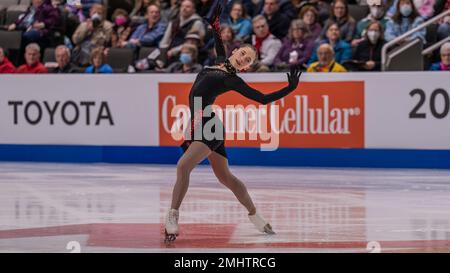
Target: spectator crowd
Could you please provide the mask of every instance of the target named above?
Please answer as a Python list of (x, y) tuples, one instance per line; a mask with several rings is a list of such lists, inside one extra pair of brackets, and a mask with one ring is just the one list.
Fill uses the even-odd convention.
[[(9, 56), (9, 49), (0, 47), (0, 73), (113, 73), (117, 72), (140, 73), (197, 73), (205, 66), (214, 65), (216, 57), (211, 29), (202, 19), (211, 13), (216, 1), (220, 1), (224, 7), (221, 18), (220, 33), (227, 55), (244, 43), (252, 44), (258, 50), (258, 59), (249, 72), (287, 71), (291, 65), (300, 65), (307, 72), (381, 71), (381, 50), (384, 44), (391, 41), (436, 15), (450, 8), (450, 0), (382, 0), (378, 1), (354, 0), (294, 0), (111, 0), (32, 0), (29, 6), (13, 23), (3, 25), (1, 32), (21, 32), (21, 46), (14, 61)], [(441, 46), (437, 55), (430, 58), (429, 70), (450, 70), (450, 41)], [(436, 23), (434, 42), (450, 37), (450, 15)], [(404, 42), (419, 38), (425, 45), (431, 42), (426, 27), (410, 36)], [(113, 57), (119, 60), (125, 55), (116, 52), (126, 52), (130, 57), (124, 68), (116, 68), (109, 62)], [(46, 49), (52, 49), (50, 58), (43, 58)]]

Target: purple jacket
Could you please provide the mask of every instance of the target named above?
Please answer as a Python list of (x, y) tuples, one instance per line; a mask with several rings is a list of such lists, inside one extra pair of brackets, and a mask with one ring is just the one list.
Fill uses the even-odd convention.
[(274, 62), (275, 65), (282, 64), (282, 63), (289, 64), (289, 60), (290, 52), (297, 51), (298, 55), (297, 64), (301, 64), (305, 63), (310, 58), (312, 51), (314, 47), (314, 42), (309, 39), (304, 39), (301, 43), (296, 44), (291, 40), (289, 38), (285, 38), (283, 42), (282, 46), (277, 55)]
[[(45, 0), (43, 4), (37, 8), (36, 12), (34, 16), (34, 22), (43, 22), (46, 27), (40, 30), (41, 36), (45, 36), (49, 34), (58, 24), (60, 20), (60, 14), (58, 10), (52, 6), (51, 0)], [(18, 26), (31, 10), (31, 5), (23, 16), (14, 23)]]
[(311, 32), (311, 36), (308, 38), (311, 39), (314, 41), (318, 39), (322, 31), (322, 28), (320, 24), (316, 22), (313, 26), (309, 28), (310, 32)]

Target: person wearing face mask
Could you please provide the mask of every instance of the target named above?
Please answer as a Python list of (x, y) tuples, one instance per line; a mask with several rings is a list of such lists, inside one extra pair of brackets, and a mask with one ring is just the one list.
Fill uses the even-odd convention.
[(441, 61), (436, 63), (432, 64), (430, 68), (431, 71), (450, 71), (450, 42), (447, 42), (443, 44), (440, 49), (440, 55)]
[(178, 61), (174, 62), (165, 69), (164, 72), (171, 73), (197, 73), (202, 70), (202, 66), (197, 63), (198, 51), (197, 47), (191, 44), (186, 44), (186, 43), (182, 46)]
[[(108, 0), (106, 5), (106, 2), (105, 5), (107, 8), (107, 12), (106, 14), (107, 18), (112, 18), (114, 14), (118, 9), (126, 11), (127, 14), (130, 14), (132, 12), (135, 5), (136, 0)], [(114, 20), (111, 21), (114, 22)]]
[(80, 3), (81, 9), (85, 17), (88, 18), (90, 13), (91, 8), (95, 5), (99, 5), (103, 4), (104, 0), (81, 0)]
[(73, 62), (80, 66), (85, 66), (89, 64), (91, 49), (97, 47), (106, 46), (110, 43), (113, 30), (113, 24), (110, 22), (104, 19), (104, 5), (95, 4), (91, 7), (89, 19), (79, 25), (72, 37), (72, 40), (75, 46), (73, 54)]
[(385, 14), (385, 5), (383, 1), (382, 2), (381, 0), (380, 5), (375, 4), (369, 5), (370, 11), (367, 17), (360, 20), (357, 24), (355, 38), (352, 42), (352, 46), (355, 47), (365, 39), (365, 31), (370, 23), (375, 21), (380, 23), (384, 30), (386, 27), (387, 21), (389, 21), (389, 19)]
[[(435, 13), (434, 8), (435, 3), (436, 5), (436, 0), (413, 0), (413, 3), (418, 13), (425, 19), (431, 18)], [(390, 8), (387, 13), (388, 17), (393, 17), (395, 14), (397, 10), (398, 0), (395, 0)]]
[(186, 36), (189, 33), (195, 32), (199, 34), (201, 39), (203, 40), (205, 36), (205, 26), (201, 17), (196, 13), (195, 2), (194, 0), (180, 0), (180, 5), (179, 16), (169, 22), (165, 32), (159, 44), (161, 52), (160, 60), (166, 65), (171, 63), (176, 60)]
[[(385, 36), (386, 41), (390, 41), (413, 29), (422, 24), (424, 20), (418, 13), (415, 7), (413, 2), (410, 0), (399, 0), (397, 4), (397, 8), (396, 12), (392, 18), (392, 20), (389, 20), (386, 25)], [(415, 32), (406, 39), (406, 41), (410, 41), (417, 38), (421, 39), (424, 44), (426, 43), (425, 34), (426, 36), (426, 28), (424, 28)]]
[(130, 21), (129, 18), (128, 13), (126, 10), (122, 9), (116, 9), (112, 15), (112, 19), (114, 23), (113, 28), (111, 39), (111, 47), (116, 48), (122, 48), (126, 47), (128, 42), (127, 42), (129, 37), (131, 33)]
[(385, 43), (382, 26), (380, 22), (374, 21), (369, 24), (367, 28), (364, 32), (364, 39), (356, 48), (353, 58), (355, 60), (358, 62), (358, 71), (380, 71), (381, 58), (381, 54), (382, 48)]

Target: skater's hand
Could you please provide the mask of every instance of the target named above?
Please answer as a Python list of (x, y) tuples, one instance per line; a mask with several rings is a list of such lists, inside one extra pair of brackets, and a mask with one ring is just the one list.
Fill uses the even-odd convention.
[(297, 88), (299, 81), (299, 79), (302, 73), (300, 69), (300, 66), (296, 65), (295, 66), (291, 66), (290, 71), (287, 75), (289, 86), (289, 87), (291, 90), (295, 90)]
[(205, 17), (204, 18), (213, 28), (214, 30), (219, 31), (220, 27), (220, 23), (219, 19), (222, 12), (222, 6), (219, 4), (221, 3), (217, 3), (214, 13), (211, 18)]

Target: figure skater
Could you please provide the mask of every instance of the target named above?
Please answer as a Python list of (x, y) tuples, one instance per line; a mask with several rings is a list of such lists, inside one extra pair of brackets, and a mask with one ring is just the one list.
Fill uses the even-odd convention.
[[(224, 145), (225, 135), (225, 130), (221, 121), (213, 112), (210, 116), (204, 112), (206, 107), (210, 107), (218, 96), (232, 90), (236, 91), (245, 97), (265, 105), (282, 98), (295, 90), (298, 85), (301, 72), (298, 67), (291, 67), (290, 73), (287, 73), (288, 85), (280, 90), (268, 94), (264, 94), (250, 87), (238, 76), (236, 72), (245, 71), (257, 60), (257, 50), (251, 45), (245, 44), (234, 50), (227, 60), (219, 29), (219, 19), (222, 8), (218, 2), (212, 16), (205, 19), (212, 27), (217, 56), (216, 65), (209, 67), (205, 66), (197, 76), (189, 94), (189, 106), (191, 114), (191, 126), (185, 132), (191, 136), (181, 144), (184, 152), (177, 164), (177, 179), (173, 190), (171, 206), (166, 216), (165, 225), (165, 242), (169, 243), (175, 240), (179, 232), (178, 220), (180, 206), (188, 188), (190, 174), (194, 167), (207, 157), (215, 175), (222, 184), (231, 190), (239, 201), (248, 211), (248, 217), (259, 231), (269, 234), (274, 234), (271, 225), (258, 213), (245, 185), (230, 172)], [(215, 138), (205, 137), (203, 129), (206, 123), (212, 120), (214, 125), (214, 132), (220, 132), (221, 138)], [(201, 110), (194, 113), (194, 98), (201, 98)], [(201, 138), (196, 136), (200, 130)]]

